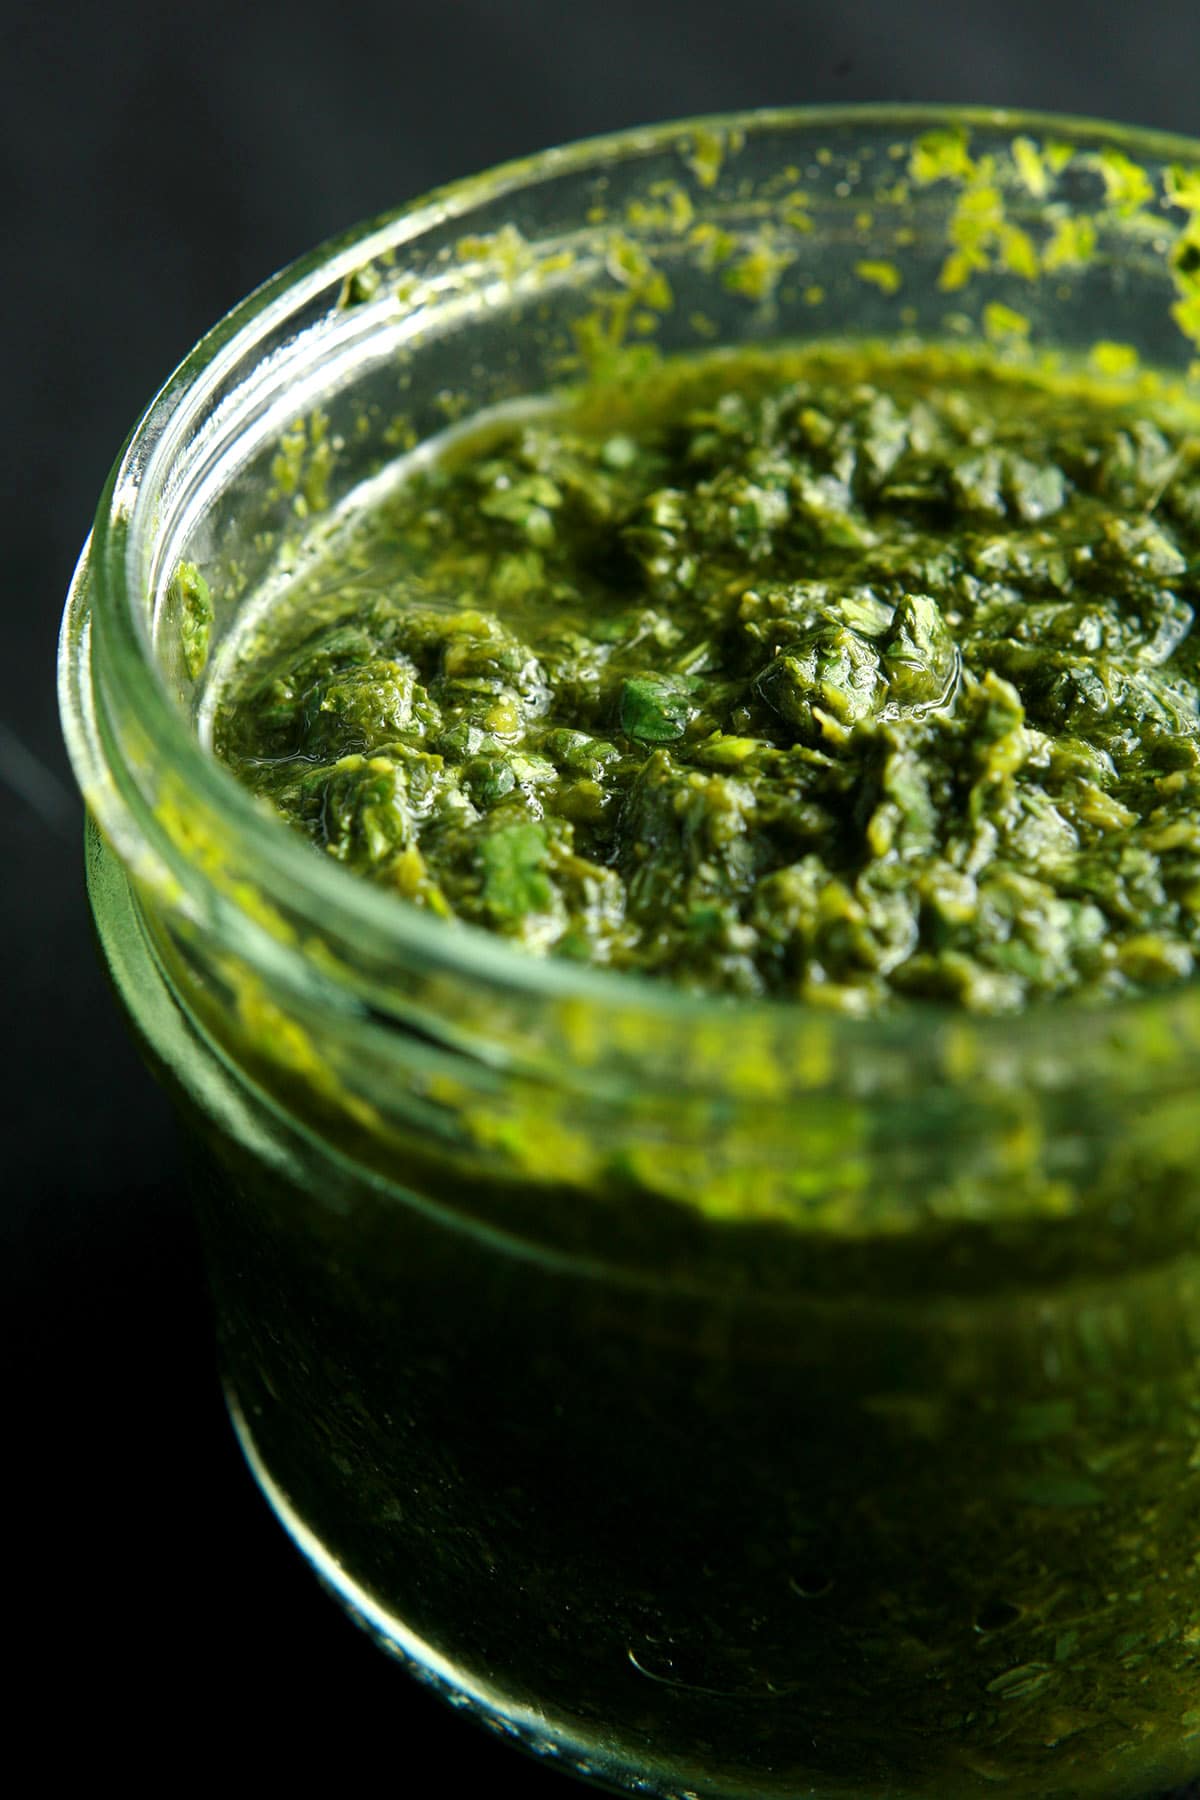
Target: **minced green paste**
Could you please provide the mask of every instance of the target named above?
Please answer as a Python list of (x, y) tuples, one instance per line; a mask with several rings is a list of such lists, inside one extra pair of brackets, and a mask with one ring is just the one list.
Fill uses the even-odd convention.
[(1175, 984), (1191, 975), (1200, 944), (1200, 640), (1192, 630), (1200, 575), (1200, 427), (1112, 380), (1031, 374), (946, 352), (833, 347), (668, 364), (635, 395), (591, 396), (481, 424), (401, 474), (238, 648), (215, 720), (214, 745), (239, 776), (327, 855), (436, 915), (485, 927), (533, 951), (642, 972), (700, 990), (789, 997), (865, 1014), (924, 999), (998, 1013), (1064, 995), (1105, 999)]

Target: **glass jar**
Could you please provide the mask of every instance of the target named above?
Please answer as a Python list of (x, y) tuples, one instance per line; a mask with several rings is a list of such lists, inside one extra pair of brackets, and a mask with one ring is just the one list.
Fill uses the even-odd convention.
[[(996, 356), (1043, 365), (1079, 357), (1168, 402), (1193, 394), (1200, 321), (1200, 145), (1066, 119), (862, 107), (774, 113), (657, 128), (558, 150), (457, 185), (324, 247), (255, 293), (200, 344), (145, 413), (114, 469), (75, 579), (61, 642), (61, 696), (69, 748), (89, 807), (88, 872), (95, 917), (117, 989), (189, 1135), (232, 1417), (255, 1475), (297, 1544), (345, 1605), (414, 1670), (529, 1748), (617, 1790), (664, 1796), (1133, 1796), (1200, 1767), (1200, 988), (1088, 1013), (1068, 1004), (1003, 1021), (926, 1008), (862, 1022), (804, 1007), (695, 998), (631, 977), (530, 957), (484, 933), (434, 920), (320, 858), (245, 792), (203, 747), (224, 645), (394, 456), (482, 409), (590, 376), (619, 394), (661, 352), (832, 335), (991, 343)], [(211, 609), (179, 566), (205, 572)]]

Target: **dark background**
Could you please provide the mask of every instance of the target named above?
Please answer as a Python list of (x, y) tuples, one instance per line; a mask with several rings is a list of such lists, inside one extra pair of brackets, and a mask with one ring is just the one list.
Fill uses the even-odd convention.
[(206, 1756), (291, 1778), (336, 1755), (349, 1779), (387, 1754), (402, 1792), (484, 1792), (511, 1784), (537, 1797), (576, 1792), (445, 1712), (370, 1647), (315, 1586), (243, 1471), (219, 1398), (201, 1273), (165, 1106), (129, 1046), (94, 956), (81, 886), (80, 810), (59, 741), (53, 687), (54, 640), (69, 575), (110, 462), (147, 399), (203, 330), (261, 279), (332, 232), (452, 178), (549, 143), (659, 118), (758, 104), (867, 99), (968, 101), (1079, 112), (1200, 134), (1200, 11), (1181, 0), (1102, 4), (767, 0), (455, 0), (250, 8), (229, 3), (6, 6), (0, 1), (0, 192), (3, 196), (0, 479), (0, 1018), (8, 1063), (0, 1087), (4, 1140), (0, 1317), (12, 1335), (7, 1393), (9, 1629), (32, 1700), (54, 1698), (63, 1726), (40, 1743), (47, 1773), (71, 1759), (171, 1786)]

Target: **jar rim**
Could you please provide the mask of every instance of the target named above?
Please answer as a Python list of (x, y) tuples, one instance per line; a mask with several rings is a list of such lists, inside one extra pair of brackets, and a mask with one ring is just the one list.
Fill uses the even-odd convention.
[[(1030, 1041), (1065, 1050), (1080, 1036), (1081, 1014), (1095, 1023), (1098, 1009), (1068, 998), (1012, 1015), (968, 1015), (943, 1003), (919, 1002), (869, 1019), (839, 1015), (796, 1000), (698, 994), (639, 973), (532, 955), (477, 926), (445, 922), (320, 857), (285, 823), (266, 816), (259, 802), (200, 741), (166, 690), (144, 614), (133, 591), (139, 533), (154, 529), (151, 465), (182, 440), (199, 401), (254, 340), (385, 250), (401, 250), (431, 228), (550, 177), (601, 167), (687, 139), (689, 134), (889, 126), (908, 137), (941, 127), (1069, 134), (1072, 140), (1200, 166), (1200, 138), (1051, 112), (950, 105), (869, 103), (756, 109), (686, 118), (578, 140), (468, 176), (333, 236), (264, 282), (213, 326), (174, 370), (136, 423), (109, 475), (68, 598), (59, 651), (59, 696), (68, 751), (88, 806), (127, 863), (137, 864), (142, 843), (156, 822), (143, 811), (139, 818), (114, 763), (115, 747), (95, 702), (96, 683), (115, 680), (162, 756), (212, 809), (240, 852), (253, 860), (267, 891), (288, 892), (293, 910), (315, 919), (338, 918), (348, 939), (364, 936), (461, 980), (479, 979), (529, 1001), (581, 1001), (603, 1009), (618, 1005), (686, 1030), (691, 1023), (721, 1021), (734, 1032), (742, 1021), (819, 1022), (831, 1043), (847, 1049), (903, 1045), (919, 1056), (922, 1042), (951, 1025), (968, 1029), (1001, 1054), (1020, 1054)], [(1130, 1024), (1190, 1040), (1200, 1034), (1200, 976), (1166, 992), (1104, 1003), (1105, 1036)]]

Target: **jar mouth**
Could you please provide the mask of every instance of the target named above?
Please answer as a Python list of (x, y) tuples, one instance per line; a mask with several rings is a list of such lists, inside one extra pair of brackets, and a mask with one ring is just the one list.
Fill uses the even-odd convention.
[(907, 150), (918, 134), (943, 130), (1030, 135), (1101, 147), (1130, 159), (1200, 168), (1200, 139), (1049, 113), (925, 105), (849, 105), (749, 111), (681, 120), (580, 141), (461, 180), (331, 239), (271, 278), (215, 325), (176, 369), (136, 424), (109, 477), (68, 600), (58, 658), (60, 702), (68, 750), (87, 804), (127, 867), (157, 892), (190, 887), (197, 879), (178, 843), (170, 842), (141, 775), (129, 766), (121, 720), (129, 717), (229, 846), (231, 862), (253, 866), (263, 892), (287, 894), (290, 914), (317, 930), (336, 920), (339, 939), (368, 948), (377, 968), (392, 958), (534, 1003), (571, 1003), (653, 1019), (676, 1033), (714, 1024), (735, 1035), (751, 1022), (767, 1023), (773, 1036), (817, 1024), (834, 1050), (852, 1057), (866, 1045), (897, 1048), (913, 1058), (946, 1031), (969, 1033), (999, 1058), (1023, 1056), (1030, 1044), (1078, 1064), (1091, 1043), (1200, 1043), (1200, 979), (1160, 994), (1106, 1002), (1102, 1010), (1066, 998), (1014, 1015), (968, 1015), (942, 1004), (915, 1002), (896, 1012), (859, 1020), (792, 1000), (701, 995), (640, 974), (529, 954), (476, 926), (442, 922), (322, 858), (282, 820), (274, 819), (202, 743), (164, 681), (154, 641), (155, 607), (146, 601), (168, 513), (171, 464), (205, 432), (204, 409), (220, 400), (226, 434), (238, 416), (227, 391), (252, 347), (273, 341), (285, 371), (323, 299), (378, 259), (401, 260), (435, 228), (452, 227), (548, 181), (593, 169), (602, 180), (628, 161), (673, 147), (740, 140), (756, 133), (894, 131)]

